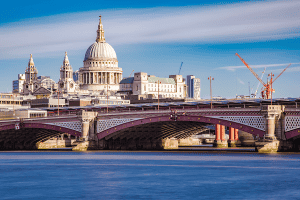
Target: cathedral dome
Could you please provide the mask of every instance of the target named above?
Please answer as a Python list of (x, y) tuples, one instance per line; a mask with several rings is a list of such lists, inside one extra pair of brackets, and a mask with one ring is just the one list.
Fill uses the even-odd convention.
[(98, 60), (117, 59), (116, 53), (111, 45), (110, 45), (105, 41), (104, 32), (103, 26), (101, 20), (101, 15), (100, 17), (99, 24), (98, 26), (96, 42), (93, 43), (87, 50), (85, 56), (84, 61), (89, 60), (93, 60), (97, 61)]
[(89, 60), (87, 59), (95, 60), (112, 59), (117, 59), (116, 53), (112, 46), (105, 42), (94, 42), (87, 50), (85, 56), (84, 61)]

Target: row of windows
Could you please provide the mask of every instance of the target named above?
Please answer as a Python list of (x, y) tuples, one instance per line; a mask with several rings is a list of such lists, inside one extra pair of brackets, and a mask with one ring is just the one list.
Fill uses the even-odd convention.
[[(175, 92), (175, 89), (169, 89), (159, 88), (159, 91), (166, 92)], [(154, 88), (148, 88), (148, 91), (158, 91), (158, 89)], [(137, 84), (136, 89), (137, 92), (139, 90), (139, 86)], [(181, 87), (179, 87), (179, 91), (181, 94), (182, 90)], [(145, 84), (144, 87), (144, 91), (147, 91), (146, 86)]]
[[(159, 95), (162, 96), (164, 98), (171, 98), (176, 97), (174, 98), (180, 97), (181, 99), (182, 95), (180, 94), (181, 95), (173, 94), (162, 94), (164, 95)], [(157, 95), (154, 96), (157, 97)]]
[(10, 101), (0, 101), (0, 104), (12, 104), (19, 105), (22, 103), (19, 101), (14, 101), (16, 102)]
[[(159, 87), (162, 88), (175, 88), (175, 85), (169, 84), (159, 84)], [(158, 87), (158, 84), (149, 84), (150, 87)]]
[(99, 64), (97, 63), (102, 64), (115, 64), (115, 62), (90, 62), (90, 64), (94, 63), (92, 64)]
[(30, 118), (43, 117), (45, 117), (45, 113), (30, 113)]
[[(175, 92), (175, 90), (173, 89), (166, 89), (160, 88), (159, 91), (166, 92)], [(158, 89), (154, 88), (148, 88), (149, 90), (147, 91), (158, 91)]]

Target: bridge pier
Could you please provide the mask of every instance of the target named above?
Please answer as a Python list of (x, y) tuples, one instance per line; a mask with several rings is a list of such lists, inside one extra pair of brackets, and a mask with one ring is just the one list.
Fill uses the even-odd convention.
[(219, 148), (226, 148), (228, 147), (228, 143), (225, 139), (225, 126), (218, 124), (216, 124), (215, 127), (215, 132), (216, 138), (214, 142), (213, 146)]
[(235, 138), (235, 130), (237, 130), (231, 127), (229, 127), (229, 135), (228, 146), (231, 147), (236, 147)]
[(265, 134), (263, 138), (261, 138), (255, 142), (255, 146), (256, 150), (260, 153), (273, 153), (278, 152), (278, 151), (280, 147), (280, 141), (278, 141), (284, 139), (280, 137), (281, 134), (276, 135), (279, 136), (278, 139), (275, 135), (275, 131), (277, 127), (278, 130), (282, 130), (281, 126), (277, 126), (283, 124), (280, 122), (282, 119), (282, 113), (284, 110), (284, 106), (278, 105), (266, 105), (268, 106), (263, 106), (261, 112), (263, 116), (264, 116), (266, 120), (265, 129)]
[(98, 149), (98, 146), (97, 141), (98, 143), (98, 137), (95, 141), (95, 134), (94, 136), (95, 128), (94, 130), (95, 124), (95, 119), (97, 116), (97, 112), (88, 112), (84, 110), (81, 110), (77, 115), (80, 120), (81, 120), (82, 124), (82, 137), (80, 141), (79, 140), (77, 146), (72, 149), (72, 150), (77, 151), (85, 151), (89, 149)]

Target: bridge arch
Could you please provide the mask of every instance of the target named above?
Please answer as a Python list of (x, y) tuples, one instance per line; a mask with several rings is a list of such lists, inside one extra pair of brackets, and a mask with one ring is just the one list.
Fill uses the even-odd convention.
[[(33, 128), (41, 129), (45, 129), (57, 131), (63, 133), (67, 133), (74, 136), (81, 136), (81, 132), (76, 131), (68, 128), (58, 126), (50, 124), (36, 123), (22, 123), (24, 124), (20, 124), (20, 129)], [(5, 125), (0, 127), (0, 131), (8, 130), (13, 129), (15, 129), (15, 123), (13, 124)]]
[(298, 128), (287, 132), (285, 132), (286, 139), (290, 139), (300, 135), (300, 128)]
[(49, 139), (49, 138), (57, 136), (61, 133), (67, 133), (74, 136), (81, 136), (81, 133), (77, 131), (63, 127), (55, 126), (57, 125), (38, 123), (24, 123), (20, 125), (20, 129), (16, 130), (15, 127), (15, 121), (13, 124), (9, 124), (0, 126), (0, 149), (34, 149), (36, 143)]
[[(176, 121), (189, 121), (205, 123), (210, 124), (218, 124), (244, 131), (253, 135), (258, 135), (263, 138), (264, 132), (264, 131), (242, 124), (225, 120), (221, 119), (214, 118), (201, 116), (185, 115), (177, 115)], [(166, 115), (162, 116), (159, 116), (146, 118), (128, 122), (105, 130), (97, 133), (97, 135), (98, 139), (102, 139), (109, 135), (121, 130), (124, 129), (144, 124), (159, 122), (175, 121), (176, 120), (172, 119), (170, 115)]]

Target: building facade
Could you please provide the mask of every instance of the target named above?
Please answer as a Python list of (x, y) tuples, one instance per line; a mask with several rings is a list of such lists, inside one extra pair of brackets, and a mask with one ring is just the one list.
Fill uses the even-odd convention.
[(113, 94), (119, 90), (119, 83), (122, 79), (122, 69), (118, 67), (118, 62), (116, 54), (112, 46), (107, 43), (104, 36), (104, 31), (100, 15), (100, 18), (97, 33), (96, 41), (87, 49), (83, 63), (83, 67), (79, 69), (79, 79), (80, 89), (84, 90), (95, 91), (102, 91), (104, 92), (109, 91)]
[(189, 98), (196, 99), (200, 99), (200, 90), (201, 90), (200, 88), (201, 84), (200, 79), (195, 77), (196, 76), (190, 75), (188, 75), (186, 79), (187, 85), (187, 97)]
[(25, 74), (18, 74), (18, 80), (14, 80), (12, 84), (12, 89), (13, 93), (22, 93), (23, 91), (23, 87), (25, 80)]
[(30, 58), (28, 64), (28, 66), (25, 71), (25, 81), (23, 85), (23, 94), (28, 95), (28, 94), (32, 94), (34, 91), (35, 90), (39, 88), (39, 83), (37, 79), (38, 70), (37, 69), (34, 64), (33, 57), (32, 59), (32, 54), (30, 54)]
[(69, 93), (73, 94), (78, 92), (79, 88), (76, 82), (74, 81), (73, 76), (73, 70), (70, 64), (67, 54), (67, 52), (65, 52), (65, 56), (64, 59), (63, 64), (60, 69), (60, 78), (58, 84), (58, 89), (60, 93), (62, 93), (69, 94)]
[(148, 75), (147, 73), (143, 72), (134, 73), (134, 77), (124, 78), (120, 83), (120, 88), (119, 92), (125, 92), (129, 94), (136, 95), (143, 95), (147, 98), (161, 98), (165, 98), (180, 99), (185, 98), (185, 82), (182, 77), (182, 75), (170, 75), (169, 78), (164, 78), (156, 77), (152, 75)]

